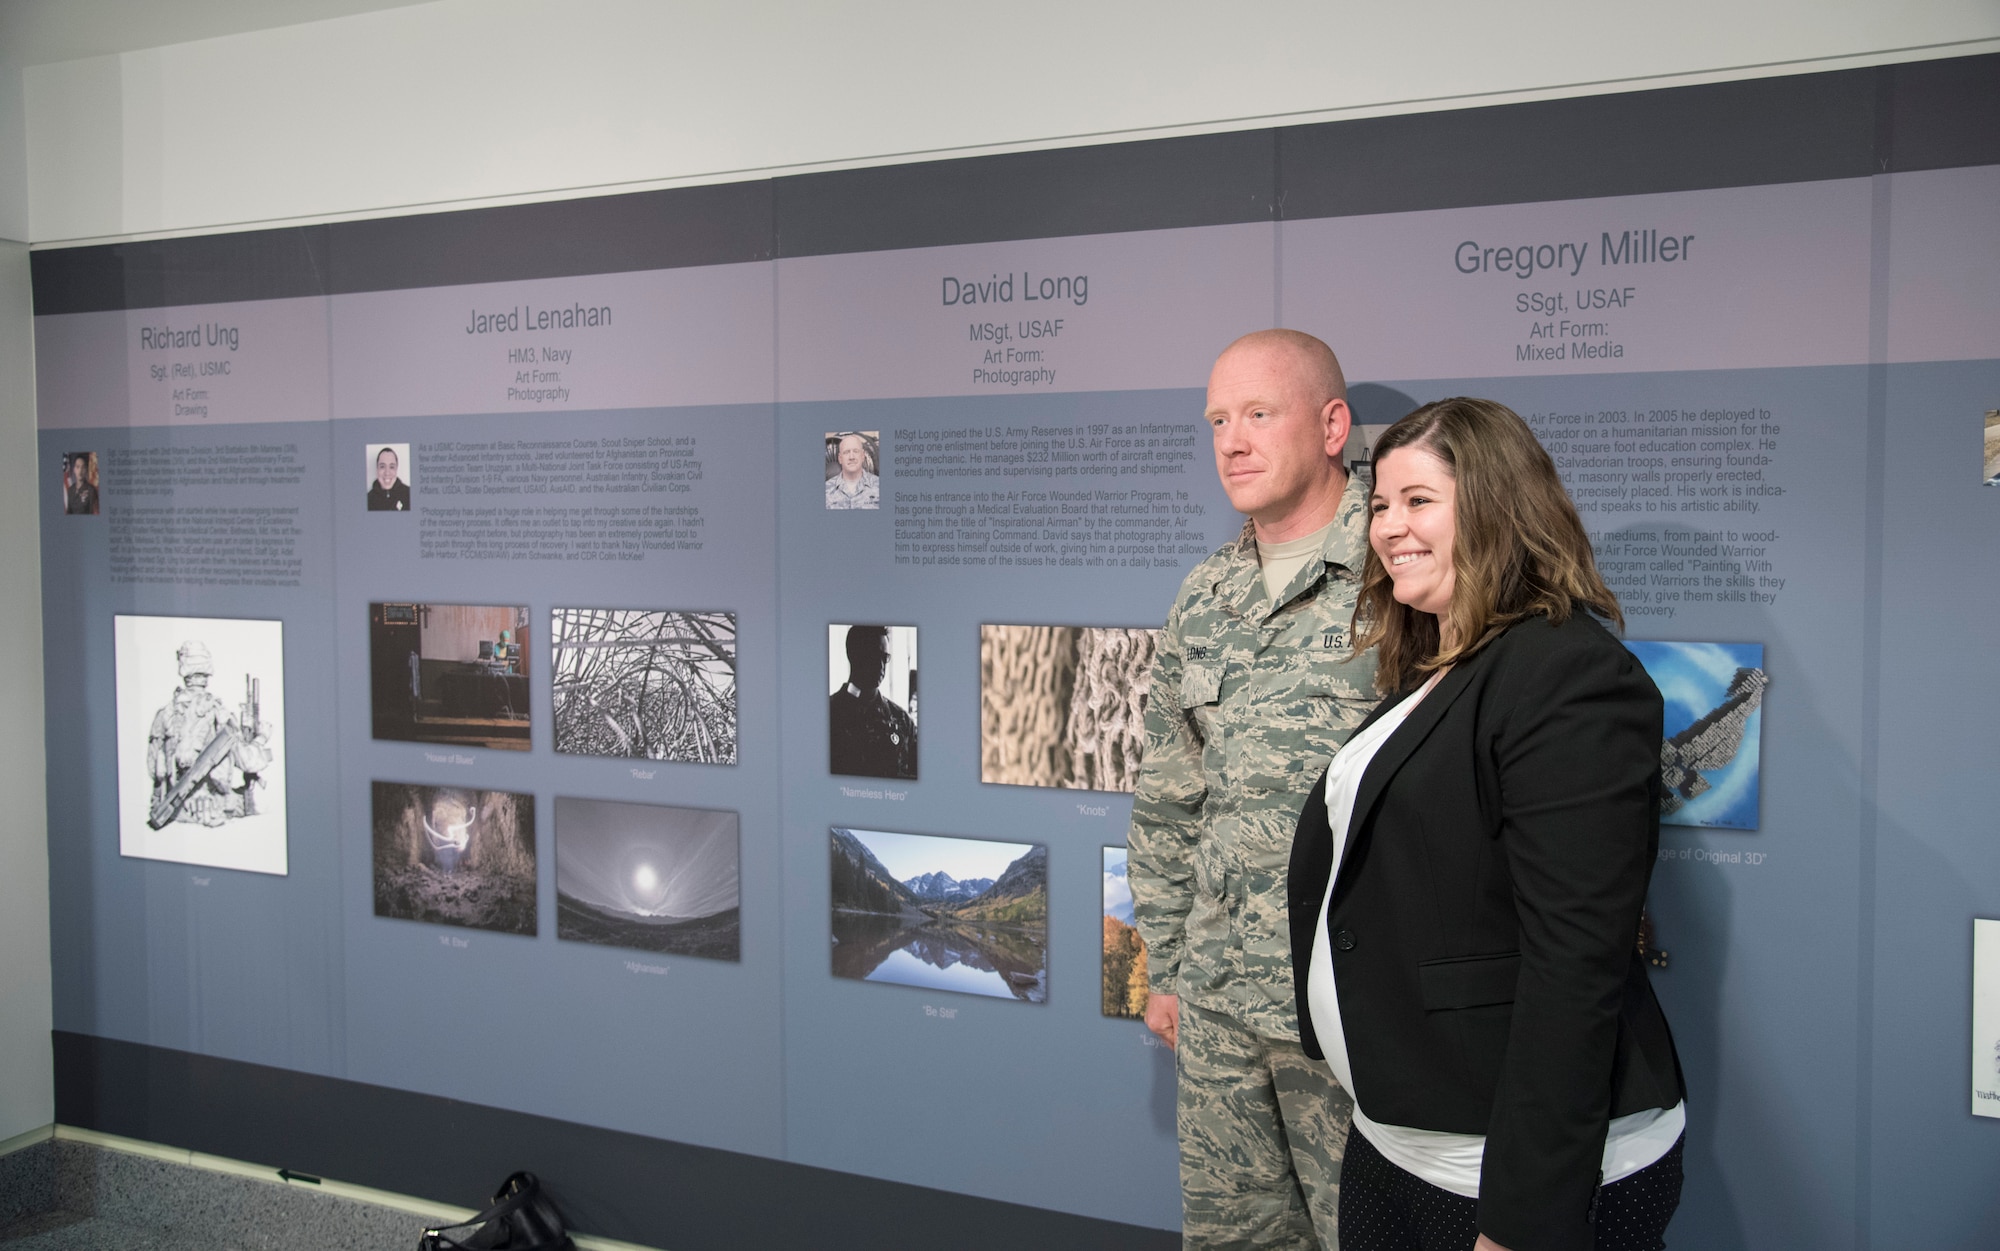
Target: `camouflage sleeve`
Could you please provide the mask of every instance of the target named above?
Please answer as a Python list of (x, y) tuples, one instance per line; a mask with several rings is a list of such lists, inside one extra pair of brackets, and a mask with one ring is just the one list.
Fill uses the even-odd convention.
[(1153, 994), (1175, 995), (1184, 942), (1184, 922), (1193, 904), (1193, 854), (1200, 835), (1202, 810), (1208, 792), (1202, 768), (1202, 744), (1195, 725), (1182, 706), (1180, 695), (1182, 673), (1181, 604), (1177, 602), (1167, 621), (1155, 659), (1145, 717), (1146, 744), (1128, 835), (1128, 879), (1133, 899), (1136, 926), (1146, 947), (1149, 990)]

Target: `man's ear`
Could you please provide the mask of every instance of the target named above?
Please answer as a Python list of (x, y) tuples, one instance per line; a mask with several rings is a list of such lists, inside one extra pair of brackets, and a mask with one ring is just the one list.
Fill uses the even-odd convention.
[(1336, 398), (1328, 401), (1321, 410), (1321, 416), (1326, 432), (1325, 453), (1331, 458), (1338, 460), (1342, 455), (1352, 429), (1352, 413), (1345, 399)]

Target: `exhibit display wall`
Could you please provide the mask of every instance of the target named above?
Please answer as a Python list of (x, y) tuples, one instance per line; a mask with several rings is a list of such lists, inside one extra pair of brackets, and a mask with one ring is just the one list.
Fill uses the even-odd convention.
[(470, 1204), (511, 1167), (541, 1172), (582, 1229), (659, 1246), (1172, 1245), (1178, 1222), (1171, 1056), (1128, 1013), (1119, 888), (1138, 708), (1151, 644), (1183, 573), (1241, 526), (1216, 481), (1199, 411), (1208, 363), (1237, 334), (1275, 324), (1314, 332), (1341, 354), (1359, 424), (1347, 458), (1365, 473), (1370, 437), (1419, 402), (1490, 395), (1526, 416), (1557, 460), (1668, 709), (1665, 804), (1648, 951), (1688, 1077), (1688, 1189), (1674, 1237), (1701, 1247), (1965, 1245), (2000, 1217), (1995, 1039), (1974, 1036), (1973, 921), (2000, 914), (2000, 864), (1985, 786), (1995, 749), (1993, 431), (2000, 417), (2000, 58), (1979, 57), (1613, 96), (886, 167), (550, 203), (33, 253), (58, 1121)]

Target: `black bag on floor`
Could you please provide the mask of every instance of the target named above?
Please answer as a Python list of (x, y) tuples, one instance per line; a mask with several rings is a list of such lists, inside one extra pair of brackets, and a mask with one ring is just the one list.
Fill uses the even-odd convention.
[(539, 1181), (529, 1172), (516, 1172), (506, 1179), (489, 1208), (458, 1224), (425, 1229), (419, 1242), (418, 1251), (574, 1251), (574, 1244), (556, 1207), (542, 1192)]

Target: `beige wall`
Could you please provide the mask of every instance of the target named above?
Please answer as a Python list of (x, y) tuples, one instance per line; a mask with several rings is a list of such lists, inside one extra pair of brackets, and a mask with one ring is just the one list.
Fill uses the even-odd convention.
[[(40, 457), (35, 432), (28, 248), (20, 242), (0, 239), (0, 460), (11, 488), (0, 491), (0, 605), (0, 663), (0, 1142), (53, 1121), (50, 1038), (51, 988), (41, 655), (41, 597), (38, 514)], [(0, 184), (9, 181), (9, 171), (0, 167)]]
[[(28, 43), (25, 98), (29, 238), (35, 242), (224, 228), (319, 217), (731, 178), (795, 169), (1462, 106), (1988, 51), (2000, 46), (2000, 6), (1989, 0), (1759, 0), (1686, 0), (1668, 9), (1580, 0), (1437, 0), (1399, 5), (1333, 0), (1276, 0), (1248, 8), (1215, 0), (1019, 0), (1000, 6), (912, 0), (659, 3), (655, 0), (436, 0), (269, 29), (250, 28), (358, 7), (364, 0), (152, 0), (15, 0)], [(64, 26), (106, 9), (128, 17), (103, 29)], [(127, 27), (152, 42), (103, 47)], [(156, 9), (185, 15), (175, 42)]]

